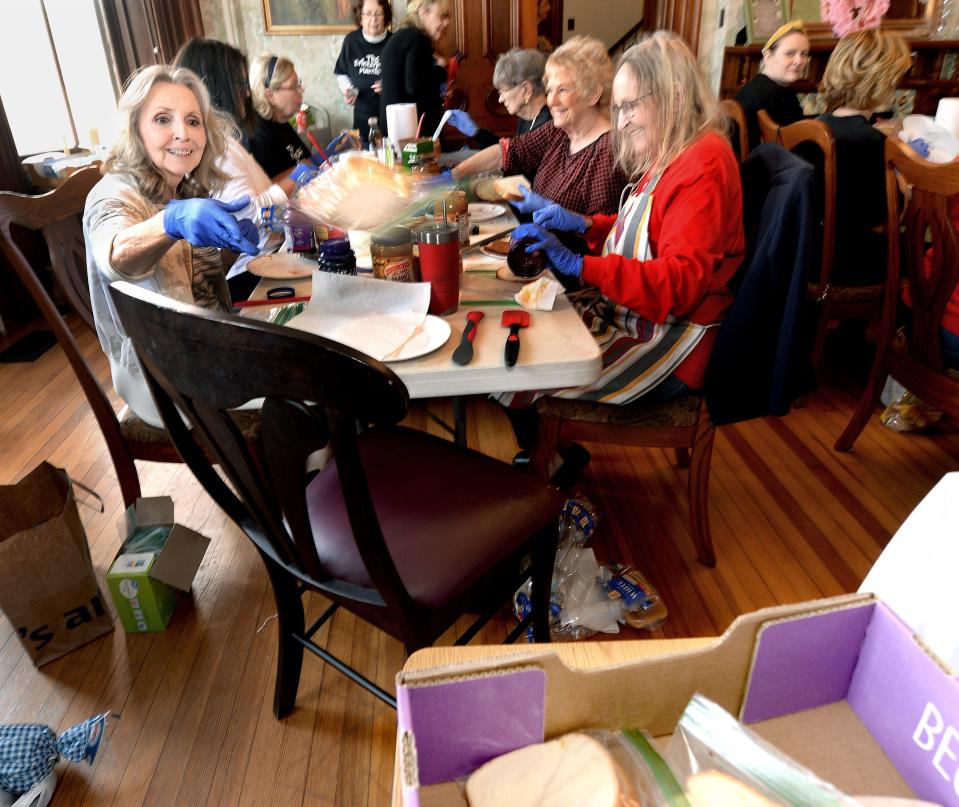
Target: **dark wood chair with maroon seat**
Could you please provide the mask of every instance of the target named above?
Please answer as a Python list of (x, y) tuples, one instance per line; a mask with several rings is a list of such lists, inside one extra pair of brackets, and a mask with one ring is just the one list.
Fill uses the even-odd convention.
[[(243, 530), (260, 552), (273, 586), (279, 618), (279, 655), (274, 711), (281, 718), (294, 708), (303, 650), (307, 648), (393, 707), (394, 698), (310, 639), (340, 605), (402, 641), (408, 653), (431, 644), (467, 610), (481, 616), (457, 643), (466, 643), (531, 574), (534, 630), (537, 641), (549, 641), (548, 601), (563, 495), (526, 473), (445, 440), (398, 426), (410, 406), (405, 386), (389, 368), (349, 348), (315, 336), (178, 303), (127, 284), (114, 284), (110, 290), (122, 323), (133, 343), (173, 442), (207, 491)], [(257, 462), (226, 410), (253, 398), (264, 398)], [(301, 597), (304, 590), (315, 590), (333, 602), (329, 609), (307, 630)], [(334, 458), (311, 479), (306, 467), (309, 456), (328, 446)], [(207, 438), (232, 489), (228, 488), (193, 438), (196, 433)]]
[[(849, 451), (875, 410), (887, 374), (891, 375), (919, 398), (953, 420), (959, 420), (959, 379), (944, 370), (941, 352), (942, 316), (959, 280), (959, 242), (949, 211), (950, 198), (959, 194), (959, 163), (937, 165), (917, 157), (896, 138), (887, 138), (885, 146), (886, 168), (887, 229), (890, 233), (884, 303), (876, 357), (863, 395), (846, 428), (835, 444), (836, 450)], [(901, 286), (901, 266), (906, 268), (910, 298), (910, 325), (904, 340), (897, 335), (896, 320)], [(899, 190), (895, 172), (911, 187), (900, 228)]]
[[(87, 195), (100, 178), (99, 168), (94, 166), (74, 173), (53, 191), (36, 197), (0, 190), (0, 246), (36, 303), (63, 350), (82, 388), (106, 442), (118, 479), (125, 504), (130, 505), (140, 494), (140, 484), (134, 460), (180, 463), (181, 459), (165, 431), (147, 424), (126, 408), (119, 418), (79, 346), (69, 326), (11, 235), (11, 225), (40, 231), (46, 240), (54, 277), (74, 310), (90, 330), (96, 332), (88, 287), (86, 258), (82, 227), (82, 215)], [(235, 415), (243, 431), (252, 439), (258, 427), (258, 414), (251, 412), (242, 412)]]
[(877, 319), (881, 311), (885, 285), (878, 283), (863, 285), (841, 285), (830, 280), (835, 267), (836, 231), (836, 158), (834, 137), (828, 126), (820, 121), (811, 119), (780, 127), (761, 109), (758, 116), (762, 142), (775, 143), (803, 157), (809, 157), (817, 171), (817, 205), (820, 222), (819, 243), (819, 264), (808, 285), (807, 297), (817, 305), (819, 312), (812, 355), (813, 366), (818, 369), (821, 362), (826, 338), (831, 323), (837, 320), (858, 319)]

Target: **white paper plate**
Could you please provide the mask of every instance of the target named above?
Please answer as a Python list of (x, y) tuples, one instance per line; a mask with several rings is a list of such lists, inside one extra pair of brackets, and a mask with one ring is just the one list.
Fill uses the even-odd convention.
[(427, 315), (421, 329), (416, 333), (403, 346), (399, 352), (385, 359), (388, 363), (416, 358), (434, 351), (445, 345), (451, 335), (451, 327), (447, 321), (437, 316)]
[(505, 206), (497, 204), (477, 203), (469, 203), (468, 210), (471, 223), (480, 223), (492, 220), (506, 214), (507, 210)]
[(290, 253), (276, 253), (257, 257), (249, 261), (246, 268), (251, 274), (272, 279), (291, 279), (311, 276), (313, 270), (316, 266), (316, 261), (303, 258)]

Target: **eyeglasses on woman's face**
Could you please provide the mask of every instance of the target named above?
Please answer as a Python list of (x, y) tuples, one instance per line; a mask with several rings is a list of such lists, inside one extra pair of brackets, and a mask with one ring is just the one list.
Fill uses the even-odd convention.
[(304, 89), (302, 80), (298, 80), (296, 83), (289, 86), (282, 86), (276, 89), (276, 91), (289, 91), (300, 92)]
[(361, 13), (361, 18), (372, 19), (380, 19), (384, 17), (384, 13), (381, 11), (365, 11)]
[(650, 92), (642, 95), (632, 100), (625, 101), (618, 105), (614, 103), (611, 107), (611, 111), (616, 118), (630, 118), (640, 105), (646, 98), (650, 97), (654, 94)]

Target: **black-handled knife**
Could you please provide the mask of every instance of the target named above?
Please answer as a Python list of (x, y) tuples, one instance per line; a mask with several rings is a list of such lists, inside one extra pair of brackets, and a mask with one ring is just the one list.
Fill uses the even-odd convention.
[(476, 335), (479, 321), (484, 317), (484, 313), (480, 311), (472, 311), (467, 314), (467, 322), (462, 335), (460, 343), (452, 355), (452, 360), (459, 365), (465, 365), (469, 363), (473, 356), (473, 341)]

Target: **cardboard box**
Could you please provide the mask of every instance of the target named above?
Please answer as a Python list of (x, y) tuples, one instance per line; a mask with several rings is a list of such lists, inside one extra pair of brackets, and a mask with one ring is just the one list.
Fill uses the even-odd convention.
[(176, 607), (177, 591), (189, 591), (209, 542), (207, 537), (174, 522), (173, 503), (169, 497), (140, 498), (127, 509), (121, 529), (123, 544), (106, 576), (107, 584), (125, 631), (131, 633), (165, 630)]
[(914, 796), (947, 805), (959, 805), (959, 683), (952, 672), (928, 651), (889, 607), (870, 594), (858, 594), (766, 609), (739, 617), (722, 636), (706, 648), (597, 670), (575, 671), (566, 667), (544, 645), (542, 654), (493, 660), (446, 668), (397, 674), (398, 741), (405, 805), (466, 804), (452, 780), (467, 775), (493, 756), (585, 727), (644, 728), (658, 738), (671, 735), (689, 699), (698, 691), (718, 703), (786, 753), (850, 795)]

